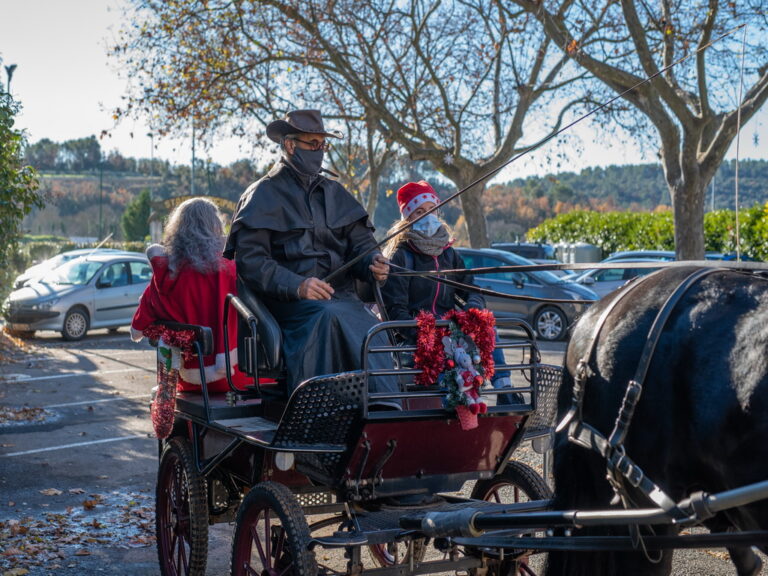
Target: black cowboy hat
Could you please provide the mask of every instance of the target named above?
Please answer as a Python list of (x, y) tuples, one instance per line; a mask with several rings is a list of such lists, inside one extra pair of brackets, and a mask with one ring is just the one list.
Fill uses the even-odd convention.
[(343, 138), (343, 134), (339, 131), (326, 131), (324, 127), (320, 110), (296, 110), (287, 113), (284, 120), (276, 120), (267, 125), (266, 130), (267, 136), (273, 141), (279, 143), (287, 134), (319, 134), (326, 137)]

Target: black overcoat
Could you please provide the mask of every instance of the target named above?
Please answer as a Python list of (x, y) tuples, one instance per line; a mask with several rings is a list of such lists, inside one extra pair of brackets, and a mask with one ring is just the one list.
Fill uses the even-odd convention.
[[(268, 174), (245, 191), (238, 202), (225, 248), (225, 257), (234, 258), (238, 274), (266, 303), (283, 330), (283, 353), (290, 387), (295, 387), (306, 378), (360, 368), (361, 346), (367, 332), (377, 321), (356, 294), (353, 280), (373, 281), (369, 266), (378, 251), (374, 250), (332, 282), (335, 292), (331, 301), (299, 300), (298, 287), (305, 278), (314, 277), (322, 279), (345, 263), (377, 244), (366, 211), (342, 185), (321, 175), (309, 182), (302, 180), (292, 167), (280, 161)], [(372, 391), (395, 391), (394, 378), (378, 378), (371, 386)], [(391, 367), (383, 355), (372, 355), (372, 367)]]

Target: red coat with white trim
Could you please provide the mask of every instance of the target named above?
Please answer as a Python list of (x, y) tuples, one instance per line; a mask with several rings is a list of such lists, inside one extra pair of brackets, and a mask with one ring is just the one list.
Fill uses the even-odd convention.
[[(142, 338), (141, 332), (157, 320), (165, 320), (211, 327), (213, 332), (214, 354), (204, 357), (206, 381), (210, 392), (222, 392), (227, 390), (225, 355), (223, 332), (223, 311), (226, 295), (230, 293), (236, 294), (235, 262), (221, 258), (221, 266), (218, 272), (203, 274), (185, 265), (175, 277), (170, 274), (169, 263), (162, 246), (150, 246), (147, 252), (153, 271), (153, 277), (142, 296), (131, 325), (131, 336), (136, 342)], [(233, 381), (236, 386), (243, 387), (253, 381), (237, 369), (237, 319), (234, 309), (230, 308), (228, 326), (231, 364), (233, 368)], [(196, 359), (191, 362), (184, 362), (180, 372), (178, 391), (200, 391), (200, 374)]]

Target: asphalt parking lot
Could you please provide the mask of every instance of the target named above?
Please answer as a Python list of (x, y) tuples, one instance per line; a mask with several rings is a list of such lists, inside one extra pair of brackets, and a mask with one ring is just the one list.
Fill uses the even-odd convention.
[[(148, 411), (149, 392), (155, 382), (155, 352), (146, 343), (132, 344), (125, 328), (114, 334), (95, 330), (79, 343), (64, 343), (56, 332), (39, 333), (26, 351), (0, 365), (0, 574), (4, 576), (63, 574), (91, 575), (116, 573), (140, 576), (159, 575), (154, 542), (154, 491), (158, 444), (153, 437)], [(689, 552), (676, 560), (674, 574), (735, 574), (723, 551)], [(230, 526), (222, 523), (211, 530), (208, 575), (217, 576), (228, 574)], [(565, 347), (564, 343), (541, 343), (543, 362), (560, 364)]]

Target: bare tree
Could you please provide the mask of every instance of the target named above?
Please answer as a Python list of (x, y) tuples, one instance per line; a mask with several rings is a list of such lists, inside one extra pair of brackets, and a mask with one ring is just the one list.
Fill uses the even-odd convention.
[[(515, 154), (531, 146), (558, 129), (569, 110), (585, 101), (576, 94), (575, 85), (587, 75), (551, 46), (551, 42), (523, 9), (513, 14), (494, 0), (456, 0), (451, 2), (358, 0), (255, 0), (251, 2), (193, 1), (167, 3), (154, 0), (135, 0), (134, 23), (116, 49), (134, 84), (125, 113), (149, 113), (161, 128), (171, 132), (193, 113), (197, 130), (210, 135), (225, 127), (239, 134), (252, 134), (279, 111), (300, 105), (314, 106), (346, 122), (355, 122), (361, 141), (355, 144), (369, 155), (379, 133), (379, 162), (393, 146), (403, 148), (413, 160), (426, 160), (459, 188), (502, 166)], [(472, 245), (488, 243), (481, 185), (461, 198)]]
[[(746, 123), (768, 99), (768, 35), (766, 31), (766, 12), (761, 2), (748, 0), (741, 2), (661, 0), (651, 6), (648, 2), (629, 0), (558, 0), (550, 3), (537, 0), (511, 0), (537, 18), (546, 34), (560, 49), (615, 92), (621, 93), (647, 77), (660, 75), (624, 96), (632, 112), (641, 112), (645, 120), (622, 118), (640, 134), (650, 122), (657, 134), (659, 152), (674, 208), (676, 252), (680, 259), (701, 259), (704, 255), (703, 220), (706, 188), (737, 134), (739, 108), (742, 124)], [(742, 23), (749, 23), (745, 59), (745, 75), (748, 85), (739, 103), (739, 71), (741, 67), (742, 37), (740, 32), (726, 37), (682, 63), (659, 74), (661, 70), (683, 56), (708, 45), (711, 41)], [(591, 46), (586, 46), (582, 39), (583, 30), (590, 32)], [(592, 32), (599, 24), (602, 41), (596, 42)], [(626, 56), (617, 61), (614, 56), (619, 51)]]

